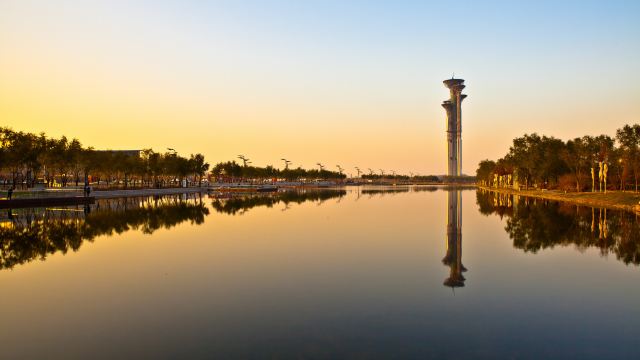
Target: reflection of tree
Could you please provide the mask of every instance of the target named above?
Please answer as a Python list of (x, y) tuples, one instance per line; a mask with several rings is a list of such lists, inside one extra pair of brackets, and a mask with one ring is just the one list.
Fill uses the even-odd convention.
[(603, 256), (611, 253), (626, 264), (640, 265), (640, 225), (634, 214), (627, 212), (603, 209), (599, 209), (545, 200), (525, 198), (485, 191), (477, 191), (477, 200), (480, 210), (484, 214), (492, 213), (507, 217), (505, 229), (513, 241), (514, 247), (534, 253), (541, 249), (552, 248), (557, 245), (562, 246), (576, 245), (580, 250), (592, 247), (597, 247)]
[(161, 228), (169, 228), (188, 220), (196, 224), (202, 224), (209, 211), (198, 198), (185, 199), (179, 196), (157, 198), (135, 198), (98, 200), (93, 206), (80, 210), (68, 208), (64, 211), (43, 209), (25, 209), (15, 214), (9, 212), (8, 219), (0, 228), (0, 269), (5, 269), (37, 259), (44, 259), (50, 254), (78, 250), (85, 240), (92, 241), (96, 236), (118, 234), (131, 230), (139, 230), (146, 234), (150, 234)]
[(317, 201), (321, 203), (326, 200), (334, 198), (341, 198), (346, 195), (346, 191), (342, 190), (314, 190), (310, 191), (288, 191), (275, 193), (251, 194), (229, 194), (222, 197), (213, 197), (212, 206), (217, 212), (235, 215), (236, 214), (242, 214), (252, 208), (260, 206), (272, 207), (280, 202), (287, 206), (292, 203), (301, 203), (309, 201)]
[(364, 195), (378, 195), (385, 194), (402, 193), (406, 193), (410, 191), (410, 188), (406, 187), (399, 187), (397, 188), (380, 188), (366, 189), (362, 189), (361, 192)]
[(446, 190), (446, 188), (437, 186), (401, 186), (399, 187), (390, 187), (368, 188), (364, 188), (361, 190), (361, 194), (366, 195), (373, 195), (394, 194), (412, 192), (434, 192), (440, 189)]
[(413, 193), (414, 192), (434, 192), (441, 188), (437, 187), (438, 186), (416, 186), (412, 188)]

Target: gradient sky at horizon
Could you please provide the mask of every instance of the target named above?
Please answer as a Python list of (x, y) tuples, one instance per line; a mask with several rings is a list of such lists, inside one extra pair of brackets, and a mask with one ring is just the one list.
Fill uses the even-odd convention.
[(211, 163), (229, 160), (243, 153), (257, 165), (283, 166), (279, 158), (290, 158), (294, 166), (313, 167), (318, 161), (333, 169), (337, 163), (355, 174), (354, 167), (437, 174), (446, 172), (445, 115), (440, 103), (449, 95), (441, 81), (455, 73), (466, 80), (468, 97), (463, 106), (463, 171), (472, 175), (479, 160), (503, 156), (515, 136), (535, 132), (566, 139), (587, 134), (613, 134), (626, 123), (640, 123), (640, 1), (427, 2), (411, 1), (0, 1), (0, 126), (58, 136), (76, 137), (94, 148), (130, 149), (151, 147), (160, 152), (171, 146), (183, 154), (203, 152)]

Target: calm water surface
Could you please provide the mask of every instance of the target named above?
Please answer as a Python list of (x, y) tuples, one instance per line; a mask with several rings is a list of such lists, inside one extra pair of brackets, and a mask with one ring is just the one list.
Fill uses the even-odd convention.
[(356, 188), (223, 198), (217, 196), (103, 200), (89, 208), (23, 209), (0, 214), (1, 357), (7, 358), (508, 358), (640, 359), (640, 224), (634, 214), (503, 196), (472, 190), (454, 190), (429, 187), (379, 189)]

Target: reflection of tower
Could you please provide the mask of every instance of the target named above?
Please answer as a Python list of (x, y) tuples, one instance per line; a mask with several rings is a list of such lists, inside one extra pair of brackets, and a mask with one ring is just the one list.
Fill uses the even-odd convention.
[(465, 87), (463, 79), (456, 79), (452, 78), (444, 81), (445, 86), (450, 89), (450, 96), (449, 100), (445, 100), (442, 104), (446, 111), (447, 115), (447, 135), (448, 157), (448, 176), (460, 176), (462, 173), (462, 151), (461, 128), (461, 106), (462, 100), (468, 96), (461, 93)]
[(467, 270), (462, 264), (462, 237), (461, 230), (462, 226), (461, 195), (461, 190), (450, 190), (448, 193), (448, 213), (447, 236), (447, 251), (446, 256), (442, 260), (444, 264), (450, 267), (450, 276), (444, 281), (444, 285), (454, 288), (457, 287), (463, 287), (465, 279), (462, 273)]

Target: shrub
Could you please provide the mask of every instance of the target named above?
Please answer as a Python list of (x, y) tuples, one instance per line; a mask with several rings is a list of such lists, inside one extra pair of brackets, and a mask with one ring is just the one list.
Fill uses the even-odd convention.
[(558, 186), (559, 190), (564, 191), (570, 192), (581, 191), (585, 191), (590, 188), (591, 183), (591, 179), (587, 176), (583, 175), (580, 179), (580, 189), (577, 189), (577, 185), (576, 176), (573, 174), (565, 174), (560, 177), (558, 182)]

